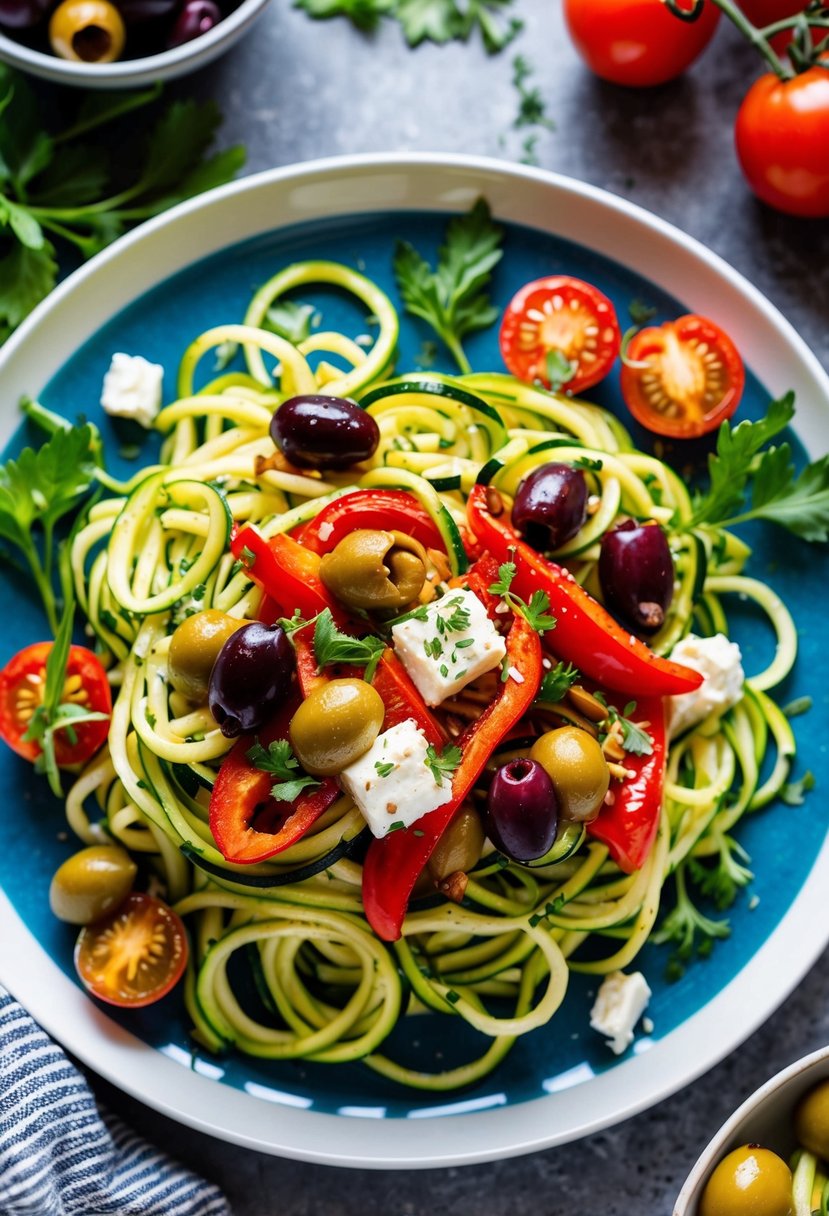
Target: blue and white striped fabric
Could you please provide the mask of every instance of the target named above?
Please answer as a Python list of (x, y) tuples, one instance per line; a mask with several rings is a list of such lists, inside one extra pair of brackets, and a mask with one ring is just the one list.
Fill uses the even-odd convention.
[(199, 1178), (134, 1134), (117, 1119), (99, 1110), (85, 1080), (62, 1051), (0, 987), (0, 1216), (230, 1216), (230, 1209), (217, 1188)]

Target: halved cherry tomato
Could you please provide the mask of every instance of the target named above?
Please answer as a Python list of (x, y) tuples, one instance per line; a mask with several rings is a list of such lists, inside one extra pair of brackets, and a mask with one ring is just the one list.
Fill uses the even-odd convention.
[(738, 157), (749, 186), (760, 199), (781, 211), (798, 216), (817, 218), (829, 216), (829, 56), (825, 56), (822, 66), (814, 66), (784, 82), (773, 73), (766, 73), (751, 86), (740, 107), (735, 124), (735, 140)]
[[(731, 339), (716, 324), (700, 316), (690, 314), (669, 322), (640, 330), (630, 341), (621, 375), (621, 389), (626, 405), (637, 420), (651, 432), (676, 438), (692, 438), (706, 434), (734, 413), (742, 395), (745, 379), (743, 362)], [(642, 367), (629, 366), (633, 362), (647, 365)]]
[[(33, 762), (42, 751), (38, 743), (23, 738), (35, 710), (42, 703), (45, 685), (45, 665), (52, 646), (52, 642), (41, 642), (27, 646), (12, 657), (0, 673), (0, 737), (20, 755)], [(71, 645), (69, 652), (65, 682), (61, 700), (89, 711), (110, 715), (112, 708), (111, 690), (104, 669), (95, 655), (83, 646)], [(109, 721), (98, 720), (74, 725), (75, 742), (71, 740), (65, 729), (55, 732), (55, 750), (58, 766), (65, 767), (83, 763), (99, 749), (107, 738)]]
[[(564, 16), (571, 37), (578, 52), (595, 74), (616, 84), (634, 87), (660, 85), (677, 77), (689, 67), (708, 44), (718, 24), (721, 11), (709, 0), (705, 5), (699, 18), (691, 23), (672, 15), (662, 0), (564, 0)], [(686, 0), (684, 7), (691, 10), (690, 0)]]
[(176, 913), (160, 900), (142, 893), (131, 893), (114, 912), (81, 929), (75, 949), (75, 965), (80, 979), (89, 992), (102, 1001), (122, 1007), (139, 1008), (158, 1001), (172, 989), (183, 973), (188, 958), (188, 941), (182, 921)]
[(574, 277), (561, 275), (543, 278), (526, 284), (513, 298), (504, 312), (499, 337), (501, 353), (506, 365), (512, 374), (528, 382), (540, 381), (550, 388), (548, 357), (557, 354), (570, 363), (573, 373), (556, 386), (569, 392), (577, 393), (598, 383), (608, 372), (619, 352), (621, 341), (620, 330), (612, 302), (595, 287)]

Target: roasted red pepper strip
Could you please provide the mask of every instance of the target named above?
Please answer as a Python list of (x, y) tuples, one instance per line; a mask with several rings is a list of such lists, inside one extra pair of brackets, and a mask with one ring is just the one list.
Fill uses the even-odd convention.
[(494, 749), (530, 706), (537, 692), (541, 677), (541, 648), (538, 636), (522, 615), (516, 614), (507, 639), (507, 660), (524, 678), (522, 684), (508, 678), (496, 698), (458, 740), (463, 757), (453, 776), (451, 801), (420, 818), (410, 828), (396, 831), (371, 843), (364, 864), (362, 890), (364, 908), (369, 923), (380, 938), (389, 941), (398, 940), (412, 890), (438, 841), (484, 768)]
[(399, 531), (413, 537), (427, 548), (434, 548), (445, 552), (445, 544), (432, 518), (414, 496), (404, 491), (380, 489), (359, 489), (338, 498), (323, 508), (319, 514), (299, 531), (296, 538), (301, 544), (319, 554), (328, 553), (348, 534), (358, 528), (368, 528)]
[(588, 834), (608, 846), (611, 857), (624, 872), (631, 873), (644, 865), (654, 843), (661, 814), (667, 746), (665, 706), (662, 697), (638, 698), (635, 713), (635, 722), (648, 722), (647, 730), (653, 742), (653, 752), (649, 755), (626, 754), (622, 765), (636, 774), (622, 782), (612, 781), (610, 788), (613, 795), (613, 803), (603, 805), (598, 817), (588, 825)]
[[(269, 795), (275, 776), (255, 767), (246, 756), (257, 737), (266, 749), (271, 740), (288, 738), (288, 724), (298, 702), (292, 700), (256, 735), (246, 735), (240, 738), (222, 762), (211, 793), (209, 808), (210, 827), (218, 849), (228, 861), (244, 864), (259, 862), (280, 853), (302, 838), (316, 821), (342, 794), (334, 778), (324, 778), (318, 787), (300, 795), (293, 803), (278, 802)], [(259, 830), (252, 825), (256, 817), (265, 825), (269, 816), (279, 825), (275, 831)]]
[(386, 710), (382, 730), (386, 731), (404, 721), (413, 719), (424, 734), (428, 742), (441, 749), (447, 738), (442, 728), (426, 706), (420, 694), (405, 669), (392, 650), (387, 648), (382, 655), (372, 682), (373, 686), (383, 700)]
[(475, 485), (469, 498), (467, 508), (470, 527), (485, 549), (501, 562), (514, 561), (517, 567), (511, 590), (528, 602), (535, 591), (546, 592), (557, 624), (549, 639), (557, 657), (574, 664), (588, 677), (603, 686), (633, 697), (675, 695), (694, 690), (703, 682), (698, 672), (659, 656), (618, 624), (612, 616), (560, 566), (544, 558), (518, 537), (504, 517), (492, 517), (487, 506), (487, 486)]
[(297, 608), (305, 619), (310, 619), (328, 607), (338, 627), (343, 628), (348, 622), (348, 618), (326, 589), (319, 576), (320, 557), (286, 535), (278, 534), (266, 540), (253, 525), (246, 525), (233, 536), (230, 547), (235, 557), (241, 561), (252, 579), (278, 604), (284, 609), (283, 615), (290, 617)]

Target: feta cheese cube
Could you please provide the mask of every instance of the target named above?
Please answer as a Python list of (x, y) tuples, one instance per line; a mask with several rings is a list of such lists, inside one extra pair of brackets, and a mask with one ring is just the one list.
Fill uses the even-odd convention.
[(452, 781), (448, 775), (443, 775), (441, 785), (436, 782), (434, 774), (426, 763), (428, 745), (424, 734), (413, 719), (407, 719), (378, 736), (369, 751), (344, 769), (338, 776), (343, 788), (353, 799), (375, 837), (382, 838), (393, 828), (408, 827), (423, 816), (450, 801), (452, 797)]
[(632, 1042), (634, 1037), (634, 1028), (641, 1017), (650, 999), (651, 991), (642, 973), (638, 972), (627, 974), (615, 970), (606, 976), (597, 993), (590, 1017), (590, 1027), (610, 1039), (608, 1045), (615, 1054), (621, 1055)]
[(671, 653), (671, 659), (699, 672), (705, 677), (701, 686), (693, 691), (667, 698), (670, 709), (670, 733), (673, 738), (701, 722), (713, 712), (724, 713), (742, 698), (744, 677), (739, 646), (720, 633), (710, 637), (699, 637), (689, 634), (678, 642)]
[(421, 613), (392, 627), (393, 647), (428, 706), (436, 706), (459, 691), (476, 678), (498, 666), (506, 654), (505, 642), (495, 628), (482, 603), (472, 591), (455, 591), (432, 603)]
[(152, 363), (140, 356), (133, 356), (120, 352), (113, 354), (110, 366), (103, 380), (101, 404), (108, 415), (132, 419), (147, 429), (152, 427), (161, 405), (163, 370), (162, 366)]

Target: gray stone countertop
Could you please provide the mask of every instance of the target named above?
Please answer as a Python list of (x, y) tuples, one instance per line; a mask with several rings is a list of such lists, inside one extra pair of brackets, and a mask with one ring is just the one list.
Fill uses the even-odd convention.
[[(540, 131), (536, 151), (540, 165), (608, 189), (650, 209), (708, 245), (751, 280), (792, 322), (826, 366), (829, 362), (829, 222), (787, 218), (756, 203), (743, 181), (732, 150), (732, 119), (747, 85), (762, 70), (759, 58), (730, 28), (721, 28), (713, 44), (685, 78), (656, 90), (629, 92), (603, 83), (586, 72), (567, 39), (557, 0), (514, 0), (526, 27), (506, 53), (488, 59), (477, 44), (406, 48), (397, 26), (388, 21), (374, 37), (360, 35), (344, 21), (315, 22), (283, 0), (274, 0), (253, 31), (222, 61), (174, 87), (178, 94), (217, 98), (225, 115), (221, 143), (245, 142), (249, 172), (333, 154), (422, 150), (485, 154), (515, 161), (522, 157), (523, 133), (511, 128), (518, 104), (511, 73), (515, 54), (526, 56), (556, 129)], [(532, 1211), (541, 1216), (666, 1216), (694, 1159), (727, 1115), (759, 1084), (784, 1065), (829, 1041), (829, 955), (825, 957), (759, 1032), (708, 1074), (645, 1114), (584, 1141), (525, 1157), (474, 1167), (403, 1173), (339, 1170), (267, 1157), (213, 1140), (177, 1125), (96, 1081), (100, 1096), (148, 1136), (224, 1187), (237, 1216), (418, 1216), (435, 1211), (456, 1216), (475, 1210), (494, 1216)]]

